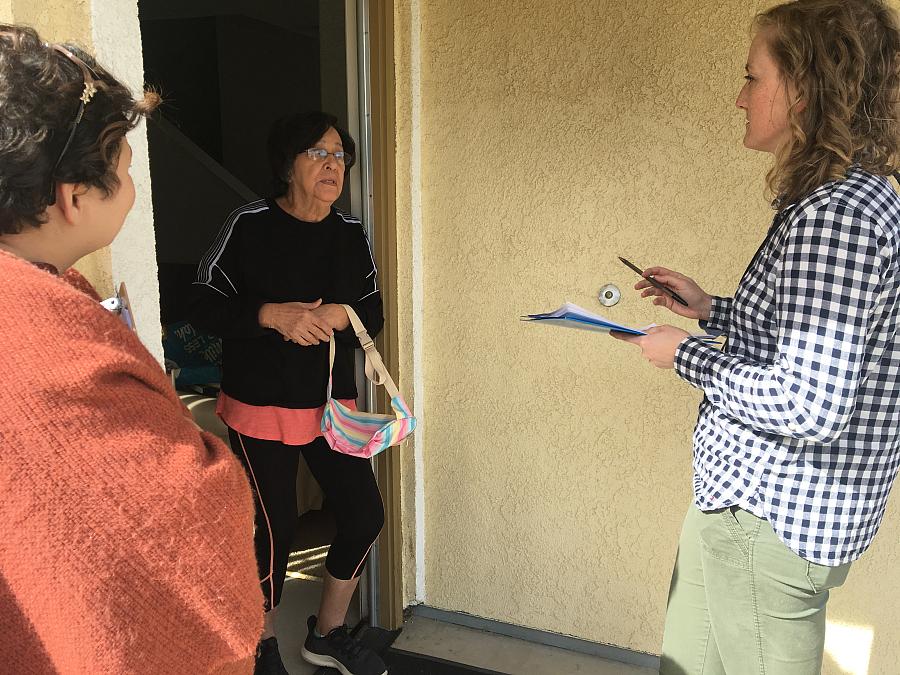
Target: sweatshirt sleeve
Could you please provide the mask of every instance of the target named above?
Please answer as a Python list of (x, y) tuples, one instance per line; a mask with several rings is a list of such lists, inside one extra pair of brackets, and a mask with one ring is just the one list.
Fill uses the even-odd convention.
[[(384, 322), (382, 297), (378, 281), (378, 272), (367, 236), (361, 223), (350, 224), (351, 230), (343, 255), (341, 279), (343, 303), (351, 306), (360, 318), (370, 336), (374, 339), (382, 330)], [(352, 326), (342, 331), (336, 331), (335, 335), (340, 341), (358, 344)]]
[(189, 313), (192, 322), (210, 332), (224, 338), (253, 338), (268, 334), (272, 330), (260, 326), (258, 316), (260, 308), (267, 300), (252, 293), (242, 284), (241, 263), (241, 217), (252, 212), (250, 204), (235, 211), (228, 217), (212, 245), (201, 260), (191, 294)]

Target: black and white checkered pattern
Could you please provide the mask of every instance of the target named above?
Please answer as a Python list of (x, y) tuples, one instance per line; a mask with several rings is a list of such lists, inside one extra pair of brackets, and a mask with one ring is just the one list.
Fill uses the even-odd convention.
[(807, 561), (834, 566), (857, 559), (871, 543), (880, 524), (900, 459), (900, 198), (886, 179), (852, 168), (845, 180), (825, 185), (800, 202), (780, 212), (740, 282), (734, 298), (715, 298), (707, 328), (727, 333), (726, 348), (721, 352), (697, 339), (687, 338), (675, 354), (678, 375), (705, 392), (694, 436), (694, 501), (702, 511), (737, 505), (769, 521), (782, 540)]

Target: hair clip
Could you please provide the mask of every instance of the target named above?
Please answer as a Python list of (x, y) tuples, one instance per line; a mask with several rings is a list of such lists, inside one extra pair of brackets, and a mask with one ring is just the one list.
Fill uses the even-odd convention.
[(85, 82), (83, 92), (81, 96), (81, 101), (86, 105), (88, 104), (96, 93), (97, 89), (96, 85), (92, 82)]

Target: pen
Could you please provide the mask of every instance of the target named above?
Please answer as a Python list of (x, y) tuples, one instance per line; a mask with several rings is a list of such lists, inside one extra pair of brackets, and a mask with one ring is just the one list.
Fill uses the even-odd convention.
[(640, 275), (652, 285), (668, 294), (677, 302), (686, 307), (690, 305), (679, 295), (667, 287), (657, 281), (651, 277), (645, 277), (643, 271), (631, 262), (620, 256), (618, 256), (619, 260), (634, 271)]

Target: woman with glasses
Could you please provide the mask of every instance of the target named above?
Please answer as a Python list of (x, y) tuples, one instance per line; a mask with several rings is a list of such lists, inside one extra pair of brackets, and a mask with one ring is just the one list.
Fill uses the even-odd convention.
[(369, 461), (332, 451), (323, 437), (320, 427), (329, 375), (329, 340), (336, 340), (336, 356), (333, 372), (333, 397), (355, 408), (354, 349), (359, 346), (342, 303), (352, 306), (373, 338), (383, 326), (382, 303), (374, 262), (361, 221), (334, 208), (353, 160), (354, 141), (331, 114), (315, 112), (290, 116), (275, 123), (269, 135), (268, 151), (274, 183), (274, 196), (247, 204), (232, 213), (199, 265), (193, 304), (195, 322), (223, 338), (223, 382), (216, 410), (228, 427), (232, 448), (246, 468), (257, 499), (255, 542), (261, 586), (266, 599), (266, 626), (257, 659), (257, 674), (286, 675), (273, 631), (275, 610), (279, 605), (298, 516), (296, 482), (301, 455), (324, 492), (326, 505), (335, 515), (337, 531), (325, 562), (324, 586), (318, 615), (309, 617), (302, 657), (312, 664), (335, 667), (346, 675), (383, 675), (387, 668), (378, 656), (349, 636), (344, 619), (369, 551), (383, 525), (383, 504)]
[(19, 675), (65, 673), (131, 674), (188, 673), (250, 674), (263, 619), (254, 556), (247, 537), (253, 525), (253, 500), (243, 469), (223, 443), (197, 429), (160, 366), (119, 317), (106, 309), (91, 285), (70, 267), (82, 257), (111, 243), (135, 201), (135, 188), (129, 173), (132, 151), (125, 135), (158, 104), (158, 96), (144, 92), (136, 101), (127, 88), (75, 45), (46, 45), (32, 29), (0, 24), (0, 454), (0, 624), (0, 671)]
[(776, 213), (768, 232), (731, 298), (711, 296), (686, 276), (657, 266), (644, 271), (688, 300), (686, 308), (644, 280), (635, 285), (647, 298), (728, 337), (721, 351), (673, 326), (653, 327), (645, 337), (621, 338), (638, 345), (651, 364), (668, 369), (704, 393), (693, 439), (694, 499), (685, 519), (669, 594), (660, 673), (681, 675), (730, 674), (811, 675), (821, 672), (829, 591), (844, 584), (851, 564), (870, 546), (880, 525), (900, 461), (900, 197), (887, 178), (900, 167), (900, 31), (897, 14), (881, 0), (801, 0), (775, 6), (757, 16), (738, 105), (746, 119), (743, 145), (775, 157), (767, 179)]

